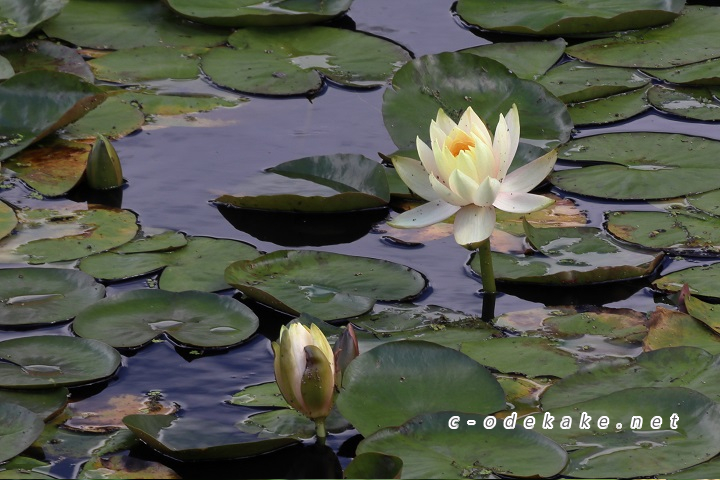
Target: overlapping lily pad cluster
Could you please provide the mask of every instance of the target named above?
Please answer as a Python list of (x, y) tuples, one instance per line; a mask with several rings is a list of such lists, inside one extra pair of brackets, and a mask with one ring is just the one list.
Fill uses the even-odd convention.
[[(316, 416), (331, 435), (354, 429), (364, 437), (344, 473), (347, 478), (536, 477), (617, 478), (671, 474), (701, 477), (717, 468), (720, 446), (717, 365), (720, 352), (717, 263), (656, 275), (668, 262), (665, 254), (716, 258), (720, 249), (718, 140), (669, 133), (629, 132), (572, 136), (574, 128), (619, 122), (653, 109), (670, 120), (720, 121), (720, 8), (673, 1), (586, 2), (459, 0), (456, 13), (476, 34), (540, 36), (413, 58), (407, 49), (389, 40), (344, 28), (336, 19), (350, 9), (350, 0), (215, 0), (4, 0), (0, 6), (0, 155), (7, 193), (0, 193), (0, 262), (11, 268), (0, 269), (0, 328), (10, 333), (0, 344), (0, 461), (2, 470), (48, 472), (65, 457), (87, 462), (79, 475), (89, 478), (123, 470), (130, 447), (151, 448), (177, 461), (214, 461), (256, 456), (313, 438)], [(411, 172), (429, 155), (430, 123), (440, 109), (455, 122), (474, 111), (492, 132), (501, 116), (520, 115), (520, 141), (507, 178), (520, 177), (524, 165), (556, 148), (562, 164), (536, 193), (554, 205), (526, 215), (499, 212), (491, 238), (496, 277), (506, 293), (545, 303), (549, 295), (570, 292), (564, 304), (480, 318), (444, 307), (413, 305), (434, 280), (402, 263), (317, 250), (278, 249), (266, 254), (248, 243), (141, 227), (135, 214), (108, 195), (92, 200), (83, 184), (90, 144), (98, 132), (116, 141), (142, 128), (161, 128), (197, 112), (254, 101), (238, 93), (261, 96), (322, 95), (326, 82), (354, 89), (385, 88), (381, 114), (397, 151), (382, 156), (385, 163), (350, 152), (285, 160), (243, 184), (243, 191), (219, 196), (212, 201), (229, 221), (254, 238), (288, 248), (352, 243), (390, 215), (424, 204), (418, 181), (404, 186), (391, 161)], [(246, 387), (226, 403), (249, 410), (243, 421), (229, 426), (162, 403), (151, 391), (140, 409), (115, 400), (106, 412), (81, 415), (69, 404), (122, 375), (123, 359), (156, 342), (168, 341), (184, 357), (240, 350), (259, 328), (272, 338), (278, 314), (286, 324), (277, 345), (278, 360), (305, 350), (289, 332), (308, 337), (330, 362), (327, 346), (349, 330), (327, 322), (351, 323), (356, 328), (360, 356), (324, 380), (320, 415), (307, 400), (297, 357), (279, 381)], [(658, 307), (653, 313), (595, 306), (616, 300), (615, 284), (621, 291), (651, 286), (658, 292), (681, 292), (677, 308)], [(451, 234), (450, 222), (410, 232), (392, 229), (389, 223), (383, 239), (395, 247), (412, 248)], [(590, 226), (576, 204), (562, 195), (607, 201), (603, 225)], [(571, 428), (541, 429), (544, 412), (571, 420)], [(105, 297), (108, 283), (144, 278), (149, 289), (129, 281), (127, 290)], [(622, 210), (622, 202), (668, 201), (640, 211)], [(219, 87), (212, 96), (191, 93), (203, 79)], [(33, 208), (19, 206), (17, 191), (34, 191)], [(65, 196), (83, 201), (55, 206), (42, 198)], [(37, 334), (55, 324), (69, 325), (60, 335)], [(148, 462), (159, 477), (174, 478), (171, 470)], [(527, 415), (537, 420), (535, 430), (521, 427)], [(582, 411), (595, 417), (587, 429), (580, 421)], [(644, 425), (630, 429), (631, 416), (641, 416)], [(663, 429), (650, 427), (653, 416), (664, 419)], [(472, 255), (468, 268), (479, 273), (479, 259)], [(600, 414), (613, 420), (608, 428), (597, 424)], [(173, 95), (159, 87), (173, 79)], [(671, 415), (680, 417), (678, 429), (669, 425)], [(234, 298), (216, 292), (238, 290)]]

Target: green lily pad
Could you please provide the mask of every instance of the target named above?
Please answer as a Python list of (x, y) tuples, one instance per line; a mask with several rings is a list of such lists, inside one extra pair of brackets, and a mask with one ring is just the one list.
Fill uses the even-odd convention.
[(166, 4), (175, 12), (197, 22), (214, 25), (238, 27), (297, 25), (323, 22), (343, 13), (350, 8), (352, 0), (284, 0), (272, 2), (256, 0), (243, 0), (239, 2), (232, 0), (220, 0), (212, 3), (189, 0), (165, 0)]
[(331, 190), (331, 195), (306, 195), (295, 186), (299, 182), (287, 182), (288, 193), (268, 194), (256, 196), (250, 195), (236, 196), (224, 195), (215, 199), (216, 203), (242, 208), (263, 210), (324, 213), (350, 211), (388, 206), (390, 195), (388, 184), (384, 169), (379, 163), (357, 154), (337, 154), (325, 156), (307, 157), (279, 164), (267, 171), (289, 178), (308, 181)]
[(677, 292), (681, 290), (684, 284), (688, 284), (692, 294), (713, 298), (720, 298), (720, 263), (688, 268), (671, 273), (653, 281), (653, 286), (661, 290), (669, 292)]
[(99, 3), (93, 0), (69, 0), (68, 4), (59, 15), (43, 25), (43, 29), (48, 36), (61, 39), (80, 46), (101, 49), (125, 49), (144, 46), (201, 47), (210, 47), (223, 43), (229, 34), (226, 30), (206, 27), (195, 24), (182, 22), (160, 2), (149, 2), (145, 0), (106, 0)]
[(18, 221), (14, 210), (4, 202), (0, 201), (0, 239), (1, 239), (11, 234), (17, 225)]
[[(209, 460), (222, 460), (255, 456), (298, 443), (298, 440), (291, 437), (268, 437), (267, 431), (263, 434), (251, 434), (243, 433), (233, 427), (188, 417), (179, 418), (161, 415), (129, 415), (122, 420), (131, 431), (152, 448), (172, 458), (182, 461)], [(197, 435), (200, 430), (203, 435)]]
[(153, 235), (137, 238), (112, 250), (115, 253), (129, 254), (136, 253), (165, 252), (173, 251), (186, 246), (188, 244), (188, 240), (184, 234), (176, 231), (167, 231)]
[(61, 386), (61, 388), (37, 390), (0, 390), (0, 404), (10, 403), (20, 405), (47, 421), (59, 414), (64, 410), (68, 403), (69, 392), (67, 388)]
[(13, 43), (0, 46), (0, 52), (12, 65), (16, 73), (34, 70), (50, 70), (73, 74), (78, 76), (90, 83), (94, 83), (94, 77), (87, 63), (76, 49), (68, 47), (45, 40), (30, 40), (17, 43)]
[(182, 346), (200, 347), (229, 347), (245, 341), (258, 329), (258, 318), (249, 308), (230, 297), (223, 297), (209, 293), (189, 291), (176, 293), (159, 290), (131, 290), (98, 302), (82, 311), (73, 322), (73, 331), (81, 337), (99, 340), (117, 348), (136, 348), (146, 345), (154, 339), (164, 335)]
[(558, 150), (559, 159), (582, 163), (603, 163), (576, 169), (571, 169), (554, 172), (550, 177), (551, 183), (564, 190), (584, 195), (621, 200), (639, 200), (672, 198), (720, 188), (720, 169), (716, 160), (720, 154), (720, 142), (704, 138), (675, 134), (639, 132), (596, 135), (572, 141)]
[(148, 274), (162, 269), (159, 281), (159, 287), (164, 290), (179, 292), (187, 290), (196, 290), (210, 292), (231, 288), (224, 279), (224, 271), (230, 264), (239, 260), (252, 260), (260, 255), (254, 246), (234, 240), (202, 237), (187, 237), (187, 246), (167, 252), (153, 252), (123, 253), (109, 252), (85, 258), (79, 263), (79, 269), (97, 278), (105, 280), (120, 280)]
[(656, 108), (667, 113), (685, 118), (704, 121), (720, 121), (720, 102), (709, 89), (700, 87), (675, 87), (671, 88), (657, 85), (652, 87), (648, 93), (648, 101)]
[[(251, 415), (246, 419), (236, 423), (236, 427), (243, 432), (253, 434), (268, 433), (283, 437), (289, 436), (300, 439), (310, 439), (316, 436), (316, 423), (295, 410), (287, 408)], [(328, 433), (338, 434), (353, 428), (334, 408), (324, 422)]]
[(256, 259), (236, 262), (230, 265), (225, 272), (225, 280), (251, 298), (266, 304), (278, 310), (294, 315), (304, 312), (324, 321), (356, 316), (370, 310), (376, 301), (406, 300), (416, 296), (425, 289), (427, 282), (422, 274), (406, 266), (382, 260), (316, 251), (280, 250), (260, 257)]
[(358, 317), (351, 319), (352, 323), (375, 334), (382, 334), (423, 329), (429, 327), (451, 326), (455, 324), (464, 324), (465, 322), (480, 321), (479, 317), (443, 307), (432, 305), (396, 304), (389, 305), (377, 305), (372, 311)]
[(567, 42), (561, 38), (549, 41), (535, 42), (514, 42), (510, 43), (504, 42), (478, 46), (462, 50), (459, 53), (468, 53), (493, 59), (501, 63), (510, 69), (512, 73), (523, 79), (534, 80), (546, 73), (563, 55)]
[[(637, 278), (649, 275), (655, 270), (663, 256), (663, 253), (651, 254), (628, 249), (614, 243), (599, 229), (591, 227), (561, 228), (535, 228), (525, 222), (525, 230), (528, 240), (541, 254), (518, 256), (492, 252), (496, 280), (504, 282), (537, 283), (548, 285), (586, 285)], [(477, 254), (473, 254), (470, 265), (473, 270), (479, 274), (480, 270), (480, 262)]]
[(516, 373), (523, 374), (531, 378), (539, 376), (546, 376), (565, 377), (577, 371), (578, 367), (576, 360), (571, 354), (557, 348), (557, 343), (544, 338), (522, 337), (509, 337), (507, 338), (493, 338), (478, 342), (463, 342), (460, 351), (481, 364), (504, 373)]
[[(28, 242), (16, 248), (17, 253), (28, 257), (27, 261), (31, 264), (39, 264), (78, 259), (119, 246), (133, 239), (138, 231), (137, 219), (135, 214), (127, 210), (97, 208), (85, 210), (80, 210), (60, 218), (47, 211), (39, 211), (38, 215), (45, 216), (48, 220), (82, 227), (85, 232), (75, 235), (70, 235), (59, 238), (44, 238)], [(56, 227), (63, 227), (57, 223)]]
[(367, 436), (385, 427), (400, 425), (418, 414), (437, 411), (454, 410), (482, 414), (491, 413), (504, 408), (504, 392), (492, 375), (482, 366), (475, 361), (455, 350), (424, 341), (402, 341), (387, 343), (362, 354), (351, 363), (343, 374), (343, 385), (337, 399), (337, 407), (341, 414), (350, 421), (361, 434)]
[(715, 190), (698, 195), (696, 195), (687, 197), (687, 202), (693, 207), (713, 215), (717, 215), (720, 216), (720, 190)]
[(32, 71), (18, 74), (0, 84), (0, 160), (5, 159), (84, 115), (104, 98), (101, 90), (93, 85), (85, 82), (75, 75), (49, 71)]
[(716, 308), (715, 304), (711, 304), (703, 301), (691, 295), (687, 295), (685, 298), (685, 306), (689, 314), (702, 322), (716, 333), (720, 334), (720, 308), (716, 313)]
[(0, 80), (5, 80), (13, 76), (15, 73), (14, 69), (12, 65), (4, 56), (0, 56)]
[(720, 466), (720, 457), (714, 457), (714, 458), (698, 465), (691, 467), (669, 475), (664, 475), (664, 478), (670, 480), (694, 478), (711, 478)]
[(95, 456), (85, 463), (76, 478), (80, 480), (94, 480), (98, 478), (130, 478), (157, 479), (180, 479), (181, 477), (173, 470), (161, 463), (137, 458), (126, 454), (118, 453), (101, 456), (103, 457)]
[(13, 403), (0, 403), (0, 463), (12, 458), (24, 451), (27, 448), (36, 440), (43, 430), (43, 422), (36, 414), (21, 406)]
[(611, 123), (626, 120), (639, 114), (650, 108), (647, 98), (648, 88), (641, 88), (632, 91), (584, 102), (573, 103), (568, 106), (568, 110), (574, 124), (578, 126), (583, 125), (597, 125)]
[(685, 7), (681, 15), (669, 25), (651, 29), (624, 33), (613, 37), (600, 39), (578, 44), (567, 48), (566, 53), (574, 57), (597, 64), (641, 68), (667, 68), (675, 66), (692, 64), (720, 56), (720, 33), (716, 27), (720, 18), (720, 8), (696, 5)]
[(488, 30), (519, 34), (563, 36), (583, 35), (635, 29), (665, 24), (676, 18), (685, 3), (683, 0), (673, 0), (669, 2), (660, 0), (637, 0), (630, 3), (617, 1), (599, 3), (576, 0), (558, 2), (554, 0), (511, 0), (500, 5), (492, 0), (459, 0), (457, 7), (457, 11), (464, 21)]
[(7, 36), (16, 37), (22, 37), (28, 34), (37, 26), (43, 22), (57, 15), (67, 4), (69, 0), (4, 0), (0, 6), (0, 17), (2, 21), (0, 24), (0, 39)]
[(214, 83), (238, 91), (268, 95), (295, 95), (316, 93), (321, 87), (324, 78), (342, 85), (358, 88), (372, 88), (384, 85), (397, 69), (411, 57), (402, 47), (380, 38), (349, 30), (318, 26), (312, 27), (285, 27), (257, 29), (251, 28), (238, 30), (227, 40), (233, 48), (219, 47), (202, 56), (202, 69)]
[[(715, 428), (720, 418), (720, 405), (694, 390), (683, 388), (666, 387), (662, 388), (631, 388), (572, 405), (551, 410), (547, 413), (555, 418), (554, 428), (542, 429), (543, 434), (569, 448), (569, 463), (561, 475), (582, 478), (622, 478), (655, 475), (672, 472), (703, 462), (720, 452), (720, 432)], [(598, 422), (601, 416), (608, 416), (608, 424), (605, 429), (598, 427)], [(558, 428), (564, 416), (572, 423), (568, 429)], [(581, 419), (583, 414), (592, 417), (585, 429)], [(660, 428), (652, 428), (653, 418), (661, 422)], [(543, 417), (538, 413), (536, 425), (541, 426)], [(670, 423), (673, 416), (678, 420), (674, 429)], [(637, 419), (642, 419), (642, 426), (638, 425)]]
[(5, 326), (48, 324), (65, 321), (75, 317), (80, 311), (104, 297), (105, 288), (88, 275), (81, 272), (65, 269), (10, 268), (12, 269), (0, 269), (0, 325)]
[(163, 46), (147, 46), (115, 51), (89, 61), (89, 65), (98, 79), (106, 81), (124, 84), (170, 79), (176, 80), (197, 78), (199, 74), (199, 53), (205, 52), (205, 49), (191, 49), (171, 48)]
[(289, 408), (289, 406), (283, 397), (276, 382), (269, 382), (261, 384), (247, 387), (236, 393), (231, 398), (230, 403), (234, 405), (265, 408), (266, 407), (276, 407)]
[(372, 452), (356, 455), (348, 465), (343, 473), (345, 478), (350, 479), (390, 479), (401, 478), (403, 462), (399, 457)]
[(33, 337), (16, 338), (0, 342), (0, 359), (4, 361), (0, 365), (0, 388), (47, 388), (65, 386), (70, 387), (98, 382), (111, 377), (120, 366), (121, 358), (116, 350), (104, 343), (94, 340), (63, 336), (31, 336)]
[[(487, 430), (483, 425), (487, 417), (462, 410), (420, 414), (400, 426), (381, 429), (358, 444), (357, 453), (362, 454), (373, 452), (400, 457), (403, 463), (402, 478), (487, 478), (490, 474), (526, 478), (544, 478), (553, 477), (561, 471), (567, 462), (567, 455), (561, 446), (539, 433), (518, 427), (507, 429), (503, 428), (501, 419), (496, 420), (497, 426)], [(457, 417), (456, 430), (447, 427)]]
[(117, 95), (121, 101), (135, 105), (146, 115), (178, 115), (197, 112), (209, 111), (219, 107), (234, 107), (244, 102), (249, 100), (241, 97), (225, 98), (212, 95), (200, 94), (160, 94), (146, 90), (136, 91), (130, 90), (126, 90)]
[(555, 95), (566, 103), (575, 102), (581, 102), (604, 97), (636, 89), (648, 84), (650, 79), (634, 69), (592, 65), (577, 61), (570, 61), (553, 68), (536, 80)]
[(109, 97), (103, 103), (83, 117), (63, 128), (59, 133), (62, 138), (73, 140), (95, 139), (97, 135), (101, 134), (110, 139), (117, 139), (128, 135), (140, 129), (145, 122), (145, 116), (137, 107), (116, 97)]
[(522, 142), (548, 147), (567, 141), (573, 125), (564, 104), (535, 82), (521, 79), (508, 71), (507, 67), (494, 60), (467, 53), (443, 53), (435, 55), (429, 55), (410, 61), (393, 76), (392, 87), (386, 90), (383, 99), (383, 116), (386, 128), (398, 149), (415, 149), (417, 136), (429, 144), (429, 125), (441, 107), (455, 122), (467, 108), (471, 107), (487, 123), (489, 128), (494, 131), (500, 114), (505, 115), (515, 103), (519, 111)]
[(649, 324), (649, 332), (643, 343), (643, 347), (645, 351), (655, 350), (670, 347), (688, 346), (701, 348), (714, 355), (720, 354), (720, 337), (705, 324), (687, 314), (680, 312), (657, 307), (656, 311), (651, 314)]
[(611, 362), (598, 363), (589, 368), (564, 378), (547, 389), (541, 399), (544, 410), (554, 409), (586, 401), (629, 388), (646, 387), (686, 387), (697, 391), (714, 400), (720, 399), (720, 356), (713, 356), (701, 348), (691, 347), (675, 347), (660, 349), (644, 353), (632, 360), (624, 360), (616, 359)]
[(720, 84), (720, 59), (713, 59), (693, 64), (663, 69), (644, 69), (643, 71), (647, 74), (670, 83), (693, 85), (701, 85), (716, 86)]
[(666, 212), (631, 211), (613, 212), (608, 213), (606, 227), (609, 232), (618, 239), (644, 247), (654, 249), (660, 249), (674, 254), (709, 255), (720, 255), (720, 219), (704, 213), (685, 208), (672, 208)]

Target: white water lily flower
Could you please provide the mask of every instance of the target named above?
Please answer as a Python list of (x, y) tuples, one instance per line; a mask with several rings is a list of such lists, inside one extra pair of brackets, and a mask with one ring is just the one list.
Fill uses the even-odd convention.
[(430, 126), (431, 148), (418, 137), (416, 143), (421, 162), (400, 156), (392, 161), (400, 177), (413, 192), (429, 202), (399, 215), (387, 224), (399, 228), (419, 228), (435, 224), (455, 215), (454, 234), (457, 244), (474, 245), (487, 239), (495, 228), (495, 209), (516, 213), (529, 213), (549, 206), (553, 201), (543, 196), (527, 193), (540, 183), (552, 170), (558, 156), (554, 150), (508, 174), (508, 170), (518, 148), (520, 133), (518, 109), (514, 104), (506, 116), (500, 115), (494, 139), (482, 121), (470, 107), (465, 111), (457, 125), (441, 108)]

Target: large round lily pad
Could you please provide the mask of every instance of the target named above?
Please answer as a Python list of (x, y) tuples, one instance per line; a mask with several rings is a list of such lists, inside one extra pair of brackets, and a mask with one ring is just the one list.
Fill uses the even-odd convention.
[(522, 141), (543, 146), (553, 146), (566, 141), (569, 137), (572, 124), (564, 104), (535, 82), (521, 79), (508, 71), (507, 67), (494, 60), (467, 53), (443, 53), (424, 56), (407, 63), (393, 76), (392, 87), (385, 92), (383, 99), (383, 116), (386, 127), (393, 141), (399, 149), (415, 150), (417, 136), (429, 144), (429, 122), (437, 117), (438, 108), (442, 108), (452, 118), (457, 121), (463, 112), (470, 106), (487, 123), (489, 128), (494, 131), (500, 114), (505, 115), (515, 103), (519, 111)]
[(337, 406), (341, 414), (350, 421), (361, 434), (367, 436), (385, 427), (400, 425), (415, 416), (424, 413), (452, 410), (481, 414), (493, 413), (504, 408), (504, 391), (489, 371), (475, 361), (453, 349), (422, 341), (413, 340), (387, 343), (357, 357), (344, 372), (341, 392), (337, 399)]
[(362, 441), (356, 450), (359, 455), (374, 452), (400, 457), (403, 465), (401, 478), (485, 478), (491, 474), (523, 478), (547, 478), (556, 476), (567, 464), (567, 455), (561, 446), (540, 433), (517, 426), (513, 428), (504, 428), (502, 419), (496, 419), (496, 426), (491, 429), (485, 428), (484, 423), (488, 417), (461, 410), (456, 412), (448, 411), (418, 415), (400, 426), (382, 429)]
[(214, 25), (237, 27), (294, 25), (317, 23), (328, 20), (347, 11), (350, 7), (352, 0), (284, 0), (272, 2), (257, 0), (221, 0), (210, 2), (191, 0), (163, 0), (175, 12), (194, 21)]
[(358, 88), (381, 87), (402, 64), (410, 59), (409, 53), (401, 47), (380, 38), (349, 30), (318, 26), (314, 27), (285, 27), (258, 29), (250, 28), (238, 30), (227, 40), (233, 48), (219, 47), (202, 56), (202, 69), (215, 84), (244, 92), (269, 95), (294, 95), (315, 93), (321, 88), (324, 78), (339, 84)]
[(39, 437), (43, 430), (44, 426), (43, 421), (35, 414), (29, 410), (19, 405), (12, 403), (0, 403), (0, 463), (12, 458), (24, 451)]
[(567, 52), (571, 56), (597, 64), (643, 68), (664, 68), (695, 63), (720, 56), (720, 31), (716, 28), (720, 18), (720, 8), (696, 5), (686, 7), (680, 16), (670, 25), (641, 31), (629, 32), (611, 37), (591, 41), (568, 47)]
[(592, 164), (579, 169), (570, 169), (554, 172), (549, 179), (553, 184), (564, 190), (590, 196), (622, 200), (663, 199), (704, 192), (720, 188), (720, 167), (716, 159), (720, 156), (720, 142), (704, 138), (677, 134), (631, 132), (598, 135), (574, 140), (558, 150), (558, 157), (563, 160)]
[(666, 113), (696, 120), (707, 121), (720, 121), (720, 102), (714, 93), (710, 89), (703, 87), (674, 87), (672, 88), (656, 85), (648, 91), (648, 101), (656, 108)]
[(235, 262), (228, 267), (225, 273), (225, 280), (252, 298), (284, 312), (295, 315), (306, 313), (323, 320), (330, 320), (355, 316), (369, 311), (377, 300), (405, 300), (416, 296), (426, 288), (426, 279), (422, 274), (406, 266), (383, 260), (316, 251), (280, 250), (252, 260)]
[(71, 74), (49, 71), (38, 70), (17, 74), (0, 85), (0, 128), (2, 132), (0, 148), (0, 160), (5, 159), (84, 115), (104, 98), (101, 89)]
[(506, 66), (516, 75), (520, 78), (534, 80), (547, 72), (563, 55), (567, 42), (561, 38), (549, 41), (535, 42), (502, 42), (464, 49), (459, 53), (471, 53), (483, 57), (494, 59)]
[(23, 406), (43, 419), (47, 421), (54, 417), (64, 410), (68, 403), (69, 391), (64, 387), (59, 388), (36, 390), (0, 390), (0, 404), (11, 403)]
[(620, 0), (597, 2), (582, 0), (567, 0), (560, 2), (553, 0), (506, 0), (501, 3), (491, 0), (459, 0), (457, 7), (458, 14), (467, 22), (489, 30), (520, 34), (564, 36), (583, 35), (635, 29), (665, 24), (673, 20), (685, 4), (684, 0), (638, 0), (627, 2)]
[(112, 376), (121, 364), (121, 356), (115, 349), (104, 343), (94, 340), (63, 336), (31, 336), (33, 337), (16, 338), (0, 342), (0, 367), (0, 388), (45, 388), (61, 386), (76, 386), (99, 382)]
[(90, 276), (82, 272), (64, 269), (15, 268), (17, 269), (0, 269), (0, 326), (13, 326), (55, 323), (71, 319), (84, 308), (98, 301), (105, 296), (105, 288)]
[(58, 14), (66, 5), (69, 0), (4, 0), (0, 5), (0, 18), (2, 21), (0, 24), (0, 40), (7, 36), (16, 37), (23, 37), (32, 31), (36, 26)]
[(269, 436), (267, 432), (256, 434), (243, 433), (232, 426), (214, 423), (201, 419), (193, 419), (189, 417), (177, 418), (173, 416), (157, 415), (129, 415), (122, 420), (132, 432), (151, 447), (172, 458), (183, 461), (208, 460), (223, 460), (255, 456), (297, 443), (297, 439), (290, 437)]
[(230, 297), (224, 297), (209, 293), (189, 291), (178, 293), (159, 290), (132, 290), (96, 303), (79, 314), (73, 323), (73, 331), (81, 337), (97, 339), (117, 348), (131, 348), (143, 346), (155, 338), (166, 335), (174, 341), (185, 346), (210, 347), (227, 347), (241, 343), (255, 333), (258, 325), (258, 318), (249, 308)]

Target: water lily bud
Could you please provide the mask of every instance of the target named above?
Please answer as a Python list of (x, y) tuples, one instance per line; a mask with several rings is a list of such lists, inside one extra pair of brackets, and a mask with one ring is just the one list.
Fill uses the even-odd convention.
[(342, 374), (353, 359), (359, 355), (359, 350), (358, 341), (353, 326), (349, 323), (334, 345), (333, 350), (335, 358), (335, 371), (336, 385), (340, 387), (342, 379)]
[(309, 328), (297, 322), (287, 327), (283, 325), (277, 342), (272, 345), (275, 356), (274, 367), (277, 384), (283, 396), (290, 406), (309, 418), (314, 420), (323, 419), (328, 415), (332, 407), (334, 393), (335, 367), (332, 349), (323, 333), (314, 325)]
[(115, 188), (122, 186), (123, 181), (122, 170), (119, 158), (116, 151), (107, 138), (100, 134), (98, 134), (89, 155), (86, 170), (86, 178), (89, 186), (94, 189), (103, 190)]

